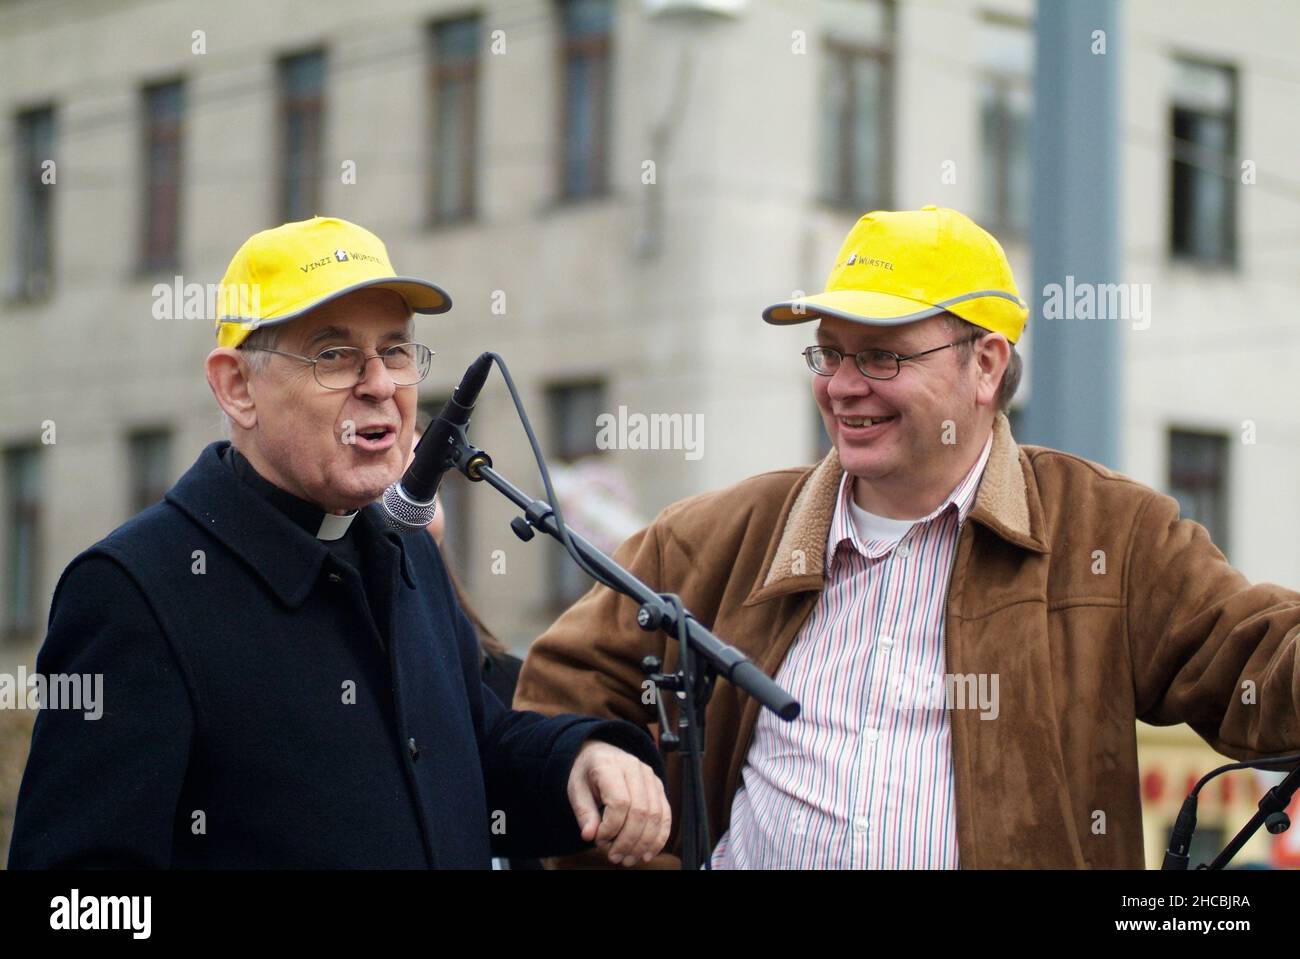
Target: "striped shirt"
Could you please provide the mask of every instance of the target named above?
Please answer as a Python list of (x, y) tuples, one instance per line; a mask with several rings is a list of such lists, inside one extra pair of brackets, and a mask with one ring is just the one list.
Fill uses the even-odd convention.
[(864, 513), (852, 502), (852, 476), (843, 477), (828, 536), (826, 586), (774, 678), (803, 704), (800, 718), (788, 723), (761, 709), (733, 805), (730, 828), (713, 851), (712, 868), (958, 868), (949, 712), (944, 705), (944, 610), (959, 532), (969, 513), (991, 448), (991, 436), (975, 465), (939, 508), (924, 518), (905, 524)]

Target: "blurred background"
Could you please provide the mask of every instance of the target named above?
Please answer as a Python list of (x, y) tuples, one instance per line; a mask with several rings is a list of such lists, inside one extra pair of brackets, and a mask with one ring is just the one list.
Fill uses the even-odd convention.
[[(1086, 454), (1176, 497), (1247, 577), (1300, 587), (1300, 425), (1293, 411), (1300, 364), (1300, 131), (1293, 118), (1300, 87), (1300, 6), (1283, 0), (1131, 2), (999, 0), (623, 0), (0, 0), (0, 332), (7, 350), (0, 382), (0, 673), (32, 668), (59, 573), (77, 553), (162, 495), (221, 429), (201, 363), (213, 345), (214, 289), (237, 246), (256, 230), (319, 213), (355, 220), (383, 237), (397, 269), (441, 283), (456, 301), (451, 315), (416, 319), (417, 336), (438, 352), (420, 406), (435, 411), (477, 353), (492, 348), (509, 360), (576, 526), (610, 549), (670, 502), (762, 471), (816, 461), (828, 450), (801, 355), (811, 330), (765, 326), (758, 315), (769, 302), (820, 289), (845, 232), (864, 211), (940, 204), (967, 212), (1003, 242), (1034, 315), (1021, 346), (1028, 370), (1012, 418), (1017, 437)], [(551, 541), (518, 542), (505, 500), (454, 477), (444, 484), (447, 552), (485, 621), (519, 653), (587, 584)], [(1222, 761), (1189, 730), (1139, 727), (1148, 863), (1157, 865), (1178, 805), (1196, 777)], [(1112, 279), (1148, 292), (1149, 314), (1071, 327), (1041, 318), (1044, 284), (1067, 273)], [(538, 495), (542, 490), (506, 391), (496, 378), (480, 399), (471, 433), (506, 476)], [(596, 417), (677, 414), (703, 425), (693, 449), (601, 449)], [(1268, 780), (1239, 772), (1202, 799), (1197, 860), (1223, 844), (1249, 815)], [(0, 709), (0, 864), (34, 714)], [(1237, 862), (1279, 868), (1300, 865), (1300, 834), (1256, 837)]]

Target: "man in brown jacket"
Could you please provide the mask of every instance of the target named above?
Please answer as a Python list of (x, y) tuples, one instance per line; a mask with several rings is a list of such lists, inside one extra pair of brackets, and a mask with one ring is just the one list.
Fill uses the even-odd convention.
[[(678, 593), (692, 613), (802, 700), (803, 715), (785, 724), (723, 680), (708, 704), (704, 767), (714, 867), (1143, 867), (1135, 722), (1189, 725), (1216, 750), (1240, 760), (1300, 750), (1300, 594), (1272, 585), (1252, 585), (1229, 565), (1199, 524), (1180, 518), (1176, 501), (1106, 468), (1060, 451), (1016, 445), (1003, 412), (1020, 374), (1014, 346), (1028, 316), (998, 242), (955, 210), (868, 213), (846, 238), (824, 293), (767, 309), (771, 324), (817, 320), (817, 345), (806, 352), (816, 399), (835, 449), (817, 466), (771, 472), (672, 505), (619, 549), (615, 558), (656, 589)], [(596, 585), (534, 644), (519, 681), (517, 708), (601, 714), (647, 725), (657, 721), (639, 664), (653, 654), (675, 669), (676, 643), (636, 627), (636, 603)], [(681, 766), (670, 761), (670, 796), (678, 800)]]

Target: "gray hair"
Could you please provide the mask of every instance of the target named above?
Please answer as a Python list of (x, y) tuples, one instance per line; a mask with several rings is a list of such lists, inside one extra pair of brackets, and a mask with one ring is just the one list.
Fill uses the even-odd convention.
[[(284, 323), (259, 328), (250, 333), (237, 349), (242, 353), (251, 374), (259, 374), (268, 366), (270, 354), (260, 350), (278, 349)], [(233, 439), (234, 426), (229, 416), (222, 410), (222, 433), (224, 438)], [(413, 335), (412, 324), (413, 316), (408, 307), (405, 322), (405, 329), (408, 337)], [(386, 291), (396, 296), (401, 297), (394, 291)]]
[[(280, 340), (281, 325), (261, 327), (249, 334), (237, 348), (243, 356), (251, 373), (257, 374), (263, 371), (269, 362), (270, 354), (260, 351), (264, 349), (278, 349)], [(233, 439), (234, 423), (224, 409), (221, 412), (221, 431), (224, 439)]]
[[(1008, 411), (1012, 400), (1019, 386), (1023, 370), (1023, 362), (1015, 344), (1011, 342), (1009, 360), (998, 389), (997, 400), (998, 408), (1004, 413)], [(965, 338), (983, 335), (990, 332), (951, 313), (945, 313), (943, 317), (950, 330), (956, 335)], [(956, 348), (963, 363), (968, 362), (974, 354), (974, 344), (968, 341), (959, 344)]]

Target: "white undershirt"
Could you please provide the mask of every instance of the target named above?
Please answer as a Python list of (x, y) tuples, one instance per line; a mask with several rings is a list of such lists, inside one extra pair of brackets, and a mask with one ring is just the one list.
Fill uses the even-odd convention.
[(903, 538), (917, 521), (888, 518), (864, 510), (849, 498), (850, 515), (860, 541), (864, 543), (871, 541), (882, 541), (896, 543)]

